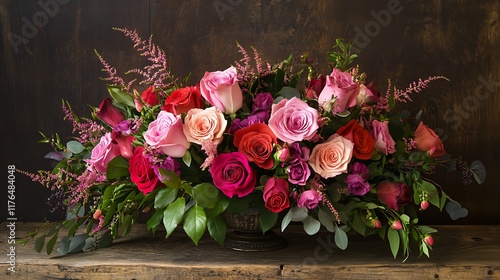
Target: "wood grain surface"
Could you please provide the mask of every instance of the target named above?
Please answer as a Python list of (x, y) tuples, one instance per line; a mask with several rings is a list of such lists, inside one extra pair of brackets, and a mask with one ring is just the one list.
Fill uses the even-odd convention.
[[(156, 43), (166, 50), (171, 59), (171, 67), (174, 74), (181, 78), (191, 73), (191, 83), (196, 84), (206, 71), (222, 70), (241, 57), (237, 51), (236, 41), (247, 48), (256, 47), (263, 59), (274, 63), (292, 54), (298, 55), (306, 50), (324, 63), (325, 54), (339, 36), (356, 43), (360, 55), (358, 61), (370, 80), (374, 80), (383, 92), (389, 77), (395, 86), (404, 87), (414, 80), (432, 75), (444, 75), (451, 81), (436, 81), (423, 93), (414, 96), (414, 103), (404, 106), (414, 114), (423, 109), (423, 120), (442, 135), (447, 152), (470, 161), (479, 159), (486, 165), (489, 176), (484, 185), (463, 186), (457, 173), (440, 172), (435, 176), (449, 195), (469, 210), (469, 217), (458, 221), (451, 221), (446, 213), (438, 214), (434, 209), (423, 216), (423, 222), (439, 224), (500, 224), (500, 212), (497, 201), (500, 194), (495, 178), (499, 165), (498, 156), (500, 105), (500, 59), (499, 0), (427, 0), (423, 1), (397, 0), (371, 1), (353, 0), (269, 0), (247, 1), (238, 0), (142, 1), (98, 0), (92, 1), (70, 0), (42, 0), (58, 4), (58, 11), (44, 19), (39, 17), (45, 10), (37, 1), (19, 0), (0, 0), (0, 86), (2, 108), (0, 112), (0, 141), (2, 166), (14, 164), (19, 168), (31, 171), (51, 168), (51, 162), (42, 157), (51, 150), (49, 146), (35, 143), (39, 139), (38, 130), (48, 134), (59, 132), (63, 139), (69, 139), (71, 131), (70, 123), (62, 120), (61, 99), (69, 100), (78, 114), (89, 116), (88, 105), (97, 106), (107, 95), (104, 82), (99, 80), (101, 66), (94, 53), (94, 48), (121, 72), (140, 66), (145, 62), (136, 55), (130, 42), (111, 27), (125, 27), (136, 30), (145, 38), (152, 34)], [(17, 178), (17, 217), (24, 221), (40, 221), (45, 218), (56, 219), (61, 215), (50, 213), (45, 201), (50, 192), (19, 174)], [(46, 23), (33, 34), (24, 32), (27, 22)], [(12, 34), (25, 37), (26, 41), (16, 45), (11, 42)], [(322, 63), (317, 67), (325, 73), (328, 67)]]
[[(500, 279), (500, 226), (436, 226), (439, 232), (434, 235), (435, 243), (430, 258), (425, 257), (417, 258), (418, 248), (414, 249), (411, 257), (404, 263), (401, 258), (393, 259), (387, 242), (375, 237), (363, 238), (356, 235), (349, 235), (349, 245), (345, 252), (335, 247), (330, 232), (321, 232), (314, 236), (307, 236), (300, 228), (293, 225), (280, 235), (286, 238), (289, 243), (288, 247), (280, 250), (267, 252), (238, 252), (220, 246), (206, 235), (196, 247), (179, 227), (166, 241), (162, 232), (157, 233), (157, 237), (152, 237), (150, 233), (146, 232), (145, 225), (137, 225), (128, 237), (117, 241), (110, 247), (90, 252), (59, 257), (36, 253), (31, 244), (24, 246), (16, 245), (16, 273), (8, 273), (7, 269), (9, 265), (3, 260), (0, 264), (0, 279), (165, 279), (454, 279)], [(40, 224), (28, 223), (16, 223), (16, 238), (23, 239), (27, 231), (35, 229)], [(4, 222), (1, 226), (0, 255), (8, 254), (5, 242), (8, 233)]]

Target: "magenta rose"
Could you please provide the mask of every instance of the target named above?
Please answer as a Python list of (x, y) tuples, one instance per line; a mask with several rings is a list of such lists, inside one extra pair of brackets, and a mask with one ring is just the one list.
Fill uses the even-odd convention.
[(322, 198), (321, 194), (314, 190), (308, 190), (301, 193), (297, 201), (297, 205), (301, 208), (305, 207), (309, 209), (313, 209), (317, 207), (320, 201), (321, 203), (322, 199)]
[(150, 123), (147, 130), (144, 135), (147, 144), (160, 150), (167, 155), (173, 157), (182, 157), (190, 146), (190, 143), (184, 134), (182, 121), (181, 117), (165, 111), (161, 111), (158, 115), (156, 120)]
[(237, 152), (228, 153), (220, 154), (214, 158), (210, 170), (211, 175), (215, 186), (221, 190), (225, 195), (231, 198), (235, 195), (239, 197), (243, 197), (249, 194), (254, 190), (256, 183), (256, 175), (244, 154)]
[(112, 127), (114, 127), (120, 123), (124, 120), (125, 120), (125, 115), (116, 107), (112, 104), (111, 98), (106, 98), (100, 103), (99, 107), (96, 112), (97, 117), (98, 117)]
[(378, 184), (376, 188), (377, 188), (377, 196), (380, 201), (384, 203), (390, 208), (398, 211), (399, 206), (403, 206), (407, 204), (411, 201), (412, 197), (411, 192), (408, 186), (404, 183), (399, 182), (395, 182), (383, 181)]
[(120, 147), (113, 142), (110, 131), (103, 136), (101, 138), (99, 143), (92, 149), (91, 158), (87, 162), (89, 166), (95, 168), (95, 170), (102, 173), (106, 172), (107, 165), (111, 160), (120, 155)]
[(269, 126), (276, 136), (281, 140), (290, 144), (297, 141), (308, 140), (314, 137), (318, 128), (318, 119), (319, 115), (316, 109), (312, 108), (305, 102), (298, 98), (294, 97), (290, 100), (284, 99), (277, 104), (273, 104), (272, 107), (271, 116), (269, 120)]
[(306, 183), (311, 173), (307, 161), (298, 161), (294, 163), (293, 163), (286, 168), (286, 171), (288, 175), (288, 180), (290, 183), (302, 186), (306, 185)]
[(382, 121), (374, 120), (372, 123), (372, 130), (371, 134), (375, 140), (375, 144), (374, 145), (376, 150), (385, 154), (386, 155), (394, 153), (396, 151), (395, 146), (396, 144), (389, 132), (388, 121)]
[(289, 193), (290, 193), (288, 182), (282, 178), (278, 178), (270, 177), (266, 182), (263, 191), (263, 199), (265, 203), (265, 207), (274, 213), (278, 213), (287, 208), (290, 207)]
[(325, 110), (333, 113), (334, 114), (345, 112), (348, 108), (355, 106), (360, 89), (360, 85), (354, 81), (352, 75), (347, 72), (343, 72), (338, 69), (333, 69), (333, 71), (330, 75), (326, 77), (326, 84), (318, 98), (318, 102)]
[(232, 114), (239, 110), (243, 104), (243, 95), (238, 82), (236, 68), (231, 67), (223, 71), (206, 72), (200, 83), (200, 88), (201, 94), (211, 105), (216, 107), (224, 113)]
[(319, 75), (317, 79), (315, 78), (311, 78), (311, 80), (308, 86), (306, 93), (306, 97), (310, 99), (316, 99), (318, 98), (318, 94), (322, 91), (325, 86), (326, 82), (326, 78), (322, 75)]

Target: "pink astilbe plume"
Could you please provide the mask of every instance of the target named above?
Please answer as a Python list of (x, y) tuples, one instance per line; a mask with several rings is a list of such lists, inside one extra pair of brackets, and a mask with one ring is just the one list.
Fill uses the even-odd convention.
[(68, 102), (62, 101), (62, 109), (65, 115), (64, 119), (72, 122), (73, 129), (72, 132), (73, 133), (77, 132), (79, 135), (77, 141), (83, 144), (86, 143), (94, 144), (98, 143), (101, 137), (105, 132), (105, 128), (101, 125), (90, 119), (84, 118), (80, 119), (76, 118), (73, 111)]
[(133, 69), (128, 71), (127, 73), (135, 73), (141, 75), (144, 79), (138, 83), (144, 86), (144, 84), (151, 85), (156, 88), (166, 88), (176, 83), (168, 68), (167, 58), (165, 52), (157, 45), (153, 43), (151, 35), (148, 40), (142, 40), (141, 38), (135, 30), (129, 30), (125, 28), (115, 28), (115, 30), (122, 32), (125, 36), (130, 38), (134, 44), (134, 48), (139, 52), (141, 56), (145, 56), (151, 63), (150, 65), (146, 66), (142, 69)]
[[(254, 54), (253, 58), (255, 66), (252, 65), (252, 58), (244, 48), (238, 43), (237, 45), (238, 49), (238, 52), (244, 56), (239, 60), (234, 63), (237, 70), (237, 78), (241, 86), (242, 84), (242, 91), (247, 92), (250, 90), (243, 85), (252, 84), (254, 80), (264, 77), (272, 73), (272, 68), (270, 64), (264, 65), (257, 50), (253, 47), (251, 47)], [(255, 90), (258, 91), (259, 87)]]
[(443, 79), (448, 81), (447, 77), (441, 76), (431, 76), (424, 80), (420, 79), (419, 78), (418, 82), (413, 82), (404, 90), (394, 88), (394, 91), (391, 91), (391, 83), (389, 79), (388, 84), (388, 88), (385, 94), (379, 98), (377, 103), (373, 106), (377, 114), (379, 114), (384, 111), (390, 112), (391, 108), (390, 104), (391, 97), (394, 101), (394, 103), (405, 103), (414, 101), (410, 98), (410, 94), (420, 92), (427, 87), (430, 82), (436, 80)]

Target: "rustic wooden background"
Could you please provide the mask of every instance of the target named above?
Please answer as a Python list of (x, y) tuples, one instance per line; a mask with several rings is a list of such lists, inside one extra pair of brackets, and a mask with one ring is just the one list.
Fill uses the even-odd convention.
[[(339, 36), (356, 43), (361, 55), (358, 62), (383, 91), (388, 78), (402, 88), (415, 79), (432, 75), (445, 75), (451, 82), (436, 81), (408, 107), (414, 114), (422, 107), (424, 122), (439, 130), (448, 152), (470, 161), (480, 159), (487, 166), (488, 176), (485, 184), (464, 186), (456, 174), (437, 174), (447, 193), (470, 211), (468, 218), (453, 222), (445, 212), (436, 216), (437, 211), (428, 211), (424, 217), (425, 222), (435, 224), (500, 224), (500, 191), (495, 176), (499, 168), (498, 157), (500, 106), (499, 90), (500, 84), (500, 0), (437, 0), (431, 1), (389, 0), (372, 1), (354, 0), (264, 0), (254, 1), (232, 0), (149, 1), (99, 0), (90, 1), (72, 0), (1, 0), (0, 5), (0, 72), (1, 108), (0, 113), (2, 169), (9, 164), (30, 171), (50, 168), (50, 161), (42, 158), (50, 149), (49, 145), (37, 144), (39, 130), (49, 135), (58, 131), (65, 139), (70, 136), (70, 123), (62, 120), (61, 99), (69, 100), (78, 114), (88, 115), (88, 105), (97, 106), (107, 95), (104, 82), (99, 80), (101, 66), (94, 53), (95, 49), (121, 71), (140, 66), (143, 61), (134, 52), (130, 42), (111, 27), (125, 27), (136, 30), (144, 37), (154, 33), (154, 40), (170, 55), (172, 71), (180, 78), (192, 71), (191, 82), (196, 83), (206, 71), (222, 70), (240, 57), (235, 46), (237, 41), (245, 47), (256, 46), (263, 58), (273, 62), (291, 53), (298, 54), (306, 50), (321, 60)], [(22, 221), (40, 221), (46, 217), (53, 218), (45, 204), (48, 191), (19, 174), (16, 179), (16, 216)], [(14, 34), (26, 39), (15, 47)], [(30, 31), (26, 25), (37, 23), (40, 27)], [(5, 207), (6, 187), (1, 195)], [(56, 3), (45, 8), (38, 3)], [(3, 218), (6, 212), (5, 208), (0, 211)]]

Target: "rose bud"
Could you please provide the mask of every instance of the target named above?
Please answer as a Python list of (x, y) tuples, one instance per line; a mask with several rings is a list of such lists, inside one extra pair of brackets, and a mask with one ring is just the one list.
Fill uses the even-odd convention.
[(373, 228), (374, 228), (378, 229), (382, 227), (382, 225), (380, 221), (378, 220), (373, 220), (372, 224)]
[(430, 205), (428, 201), (422, 201), (420, 204), (420, 209), (422, 210), (426, 210), (429, 206)]
[(400, 221), (398, 220), (396, 221), (394, 221), (392, 225), (392, 228), (395, 230), (401, 230), (403, 227)]
[(93, 218), (97, 220), (98, 219), (99, 219), (102, 214), (102, 211), (99, 209), (98, 209), (94, 212), (93, 217)]
[(434, 242), (433, 237), (429, 235), (425, 237), (423, 241), (425, 241), (423, 242), (430, 246), (433, 246)]

